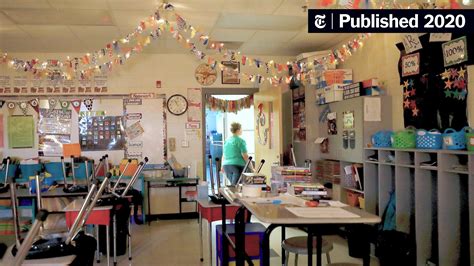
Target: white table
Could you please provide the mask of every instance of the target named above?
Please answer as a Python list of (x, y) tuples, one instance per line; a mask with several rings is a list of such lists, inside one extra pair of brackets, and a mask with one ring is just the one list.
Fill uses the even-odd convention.
[[(223, 188), (219, 191), (229, 202), (241, 204), (241, 208), (237, 212), (235, 219), (236, 225), (236, 236), (235, 240), (237, 261), (236, 266), (244, 265), (245, 257), (245, 210), (249, 211), (258, 219), (263, 222), (270, 224), (265, 233), (265, 236), (262, 244), (263, 248), (264, 266), (269, 266), (269, 238), (272, 231), (278, 226), (301, 227), (308, 227), (308, 265), (312, 265), (312, 253), (313, 247), (312, 236), (315, 235), (317, 240), (317, 265), (321, 266), (321, 253), (322, 233), (327, 228), (336, 226), (366, 224), (375, 224), (381, 221), (380, 217), (350, 206), (342, 207), (342, 209), (357, 215), (359, 217), (343, 218), (310, 218), (300, 217), (287, 210), (288, 204), (256, 203), (254, 198), (244, 198), (241, 193), (237, 193), (234, 189), (228, 188)], [(370, 254), (364, 255), (364, 265), (370, 265)], [(223, 215), (226, 213), (223, 207)]]

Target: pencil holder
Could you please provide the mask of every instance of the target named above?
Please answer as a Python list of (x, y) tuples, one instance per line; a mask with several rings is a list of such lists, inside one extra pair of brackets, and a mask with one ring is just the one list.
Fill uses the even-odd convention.
[(372, 135), (372, 141), (373, 147), (380, 148), (388, 148), (392, 146), (392, 138), (393, 132), (391, 131), (377, 131), (376, 133)]
[(467, 127), (466, 127), (458, 131), (453, 130), (455, 129), (449, 128), (445, 130), (443, 136), (444, 148), (450, 150), (462, 150), (466, 148), (466, 140), (465, 135)]
[(415, 128), (413, 127), (408, 127), (404, 130), (398, 131), (393, 134), (392, 141), (392, 147), (395, 148), (406, 149), (415, 148), (416, 146), (416, 135)]
[(435, 129), (433, 129), (429, 131), (423, 130), (419, 130), (417, 131), (416, 140), (416, 148), (421, 149), (441, 149), (442, 147), (443, 140), (441, 132)]

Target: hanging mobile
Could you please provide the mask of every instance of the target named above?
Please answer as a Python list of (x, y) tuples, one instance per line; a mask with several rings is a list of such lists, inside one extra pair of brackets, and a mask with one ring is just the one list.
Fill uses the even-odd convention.
[(93, 105), (93, 99), (91, 98), (87, 99), (84, 100), (84, 104), (89, 112), (90, 110), (91, 112)]
[(27, 115), (28, 113), (28, 107), (26, 102), (21, 102), (20, 104), (19, 102), (19, 106), (23, 114), (23, 115)]
[(54, 109), (57, 103), (57, 100), (53, 98), (49, 99), (48, 98), (49, 108), (50, 109)]
[(7, 107), (10, 109), (14, 109), (15, 107), (15, 103), (13, 102), (8, 102)]

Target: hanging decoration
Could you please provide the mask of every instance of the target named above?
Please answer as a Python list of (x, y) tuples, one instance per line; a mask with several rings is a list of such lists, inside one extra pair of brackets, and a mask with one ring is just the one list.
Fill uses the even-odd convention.
[(76, 112), (77, 113), (79, 113), (81, 105), (81, 101), (79, 100), (73, 100), (72, 99), (71, 104), (73, 108)]
[(86, 98), (83, 102), (88, 111), (92, 111), (93, 107), (93, 99), (91, 98), (87, 99)]
[(24, 116), (26, 116), (28, 113), (28, 104), (25, 102), (20, 102), (18, 105)]
[(4, 100), (0, 100), (0, 109), (4, 107), (2, 106), (6, 103), (5, 102)]
[(57, 100), (53, 98), (49, 98), (51, 99), (48, 99), (49, 109), (51, 110), (55, 109), (55, 108), (57, 104)]
[(60, 105), (63, 111), (65, 111), (69, 109), (70, 102), (68, 101), (64, 101), (60, 100)]
[(206, 107), (214, 111), (218, 111), (236, 113), (241, 110), (246, 108), (250, 108), (253, 104), (253, 95), (250, 95), (243, 98), (236, 100), (225, 100), (216, 98), (212, 96), (207, 96), (206, 99)]
[(13, 115), (15, 108), (16, 104), (13, 102), (9, 102), (7, 103), (8, 111), (10, 116)]
[(32, 108), (38, 113), (39, 113), (39, 100), (36, 98), (31, 100), (30, 99), (29, 103)]

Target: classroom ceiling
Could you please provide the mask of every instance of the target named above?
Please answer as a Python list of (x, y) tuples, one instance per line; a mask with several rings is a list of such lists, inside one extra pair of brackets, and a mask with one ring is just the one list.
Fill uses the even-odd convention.
[[(54, 53), (71, 52), (91, 52), (102, 48), (109, 42), (132, 32), (142, 19), (154, 12), (158, 2), (155, 0), (0, 0), (0, 52), (50, 52)], [(210, 34), (211, 41), (225, 42), (229, 47), (238, 48), (242, 53), (257, 55), (285, 55), (293, 56), (300, 53), (327, 49), (352, 36), (347, 34), (307, 34), (307, 16), (302, 7), (306, 1), (299, 0), (177, 0), (169, 2), (175, 6), (175, 10), (192, 25), (199, 26)], [(144, 49), (144, 53), (187, 53), (187, 51), (168, 34)]]

